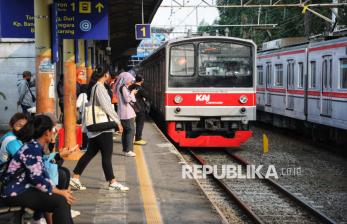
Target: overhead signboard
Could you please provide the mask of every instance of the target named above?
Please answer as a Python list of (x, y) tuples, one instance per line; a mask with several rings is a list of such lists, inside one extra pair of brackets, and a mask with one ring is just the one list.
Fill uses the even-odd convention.
[(34, 6), (33, 8), (34, 0), (0, 0), (0, 37), (5, 38), (35, 38), (34, 21)]
[(151, 38), (151, 29), (150, 24), (136, 24), (135, 26), (135, 30), (136, 40), (149, 39)]
[(101, 40), (108, 40), (108, 7), (107, 0), (88, 0), (90, 1), (82, 0), (56, 0), (57, 5), (58, 9), (58, 31), (60, 39), (78, 39)]
[[(52, 19), (57, 21), (57, 32), (60, 39), (78, 39), (101, 40), (108, 40), (108, 4), (107, 0), (56, 0), (54, 1), (57, 5), (57, 14), (55, 19), (53, 12)], [(34, 38), (34, 0), (0, 0), (0, 37), (9, 38)]]
[(77, 1), (79, 5), (76, 5), (76, 9), (78, 9), (76, 16), (76, 34), (80, 39), (101, 40), (107, 40), (109, 35), (108, 15), (108, 4), (107, 0), (90, 0), (88, 1)]

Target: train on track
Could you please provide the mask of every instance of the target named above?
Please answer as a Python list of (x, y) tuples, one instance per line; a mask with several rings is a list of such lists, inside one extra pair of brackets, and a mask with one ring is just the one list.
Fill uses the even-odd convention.
[(258, 71), (257, 90), (257, 100), (258, 118), (263, 121), (270, 123), (276, 126), (300, 130), (310, 134), (314, 139), (321, 140), (332, 140), (337, 143), (342, 142), (346, 142), (347, 136), (347, 37), (340, 37), (332, 39), (299, 43), (290, 39), (283, 39), (263, 44), (263, 50), (258, 52), (257, 73)]
[(212, 36), (192, 37), (174, 39), (165, 43), (141, 63), (139, 69), (145, 80), (145, 87), (149, 92), (153, 112), (163, 124), (167, 135), (181, 147), (237, 147), (251, 137), (252, 133), (249, 129), (249, 122), (256, 120), (256, 46), (252, 41), (237, 38)]

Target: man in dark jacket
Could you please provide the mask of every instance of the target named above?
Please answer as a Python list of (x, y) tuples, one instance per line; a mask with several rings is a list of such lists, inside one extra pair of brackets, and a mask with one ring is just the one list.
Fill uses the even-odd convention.
[(147, 92), (145, 90), (142, 85), (143, 85), (144, 80), (142, 75), (136, 75), (135, 79), (135, 83), (129, 87), (129, 91), (131, 91), (134, 89), (138, 90), (137, 94), (135, 95), (136, 99), (136, 102), (134, 106), (136, 107), (136, 129), (135, 140), (134, 144), (140, 145), (144, 145), (148, 143), (142, 139), (142, 133), (144, 125), (144, 121), (146, 116), (146, 106), (145, 102), (148, 98)]

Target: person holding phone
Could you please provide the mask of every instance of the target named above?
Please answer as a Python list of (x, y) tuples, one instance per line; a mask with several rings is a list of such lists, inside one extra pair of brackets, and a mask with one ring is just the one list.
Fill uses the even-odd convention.
[(122, 72), (119, 76), (117, 80), (116, 87), (118, 99), (118, 112), (122, 125), (124, 129), (122, 136), (122, 143), (124, 155), (130, 157), (134, 157), (137, 155), (133, 151), (133, 141), (135, 133), (135, 119), (136, 115), (135, 110), (136, 108), (134, 104), (136, 101), (135, 95), (137, 94), (138, 90), (135, 89), (129, 90), (129, 86), (134, 83), (135, 79), (133, 75), (127, 72)]
[(148, 99), (148, 95), (143, 86), (144, 80), (142, 75), (138, 74), (135, 78), (135, 83), (130, 86), (129, 89), (131, 91), (134, 89), (138, 91), (136, 95), (135, 94), (136, 100), (135, 105), (137, 108), (135, 122), (136, 120), (136, 127), (135, 140), (134, 144), (139, 145), (144, 145), (148, 143), (146, 141), (142, 139), (142, 134), (144, 126), (144, 122), (146, 117), (146, 106), (145, 101), (149, 100)]

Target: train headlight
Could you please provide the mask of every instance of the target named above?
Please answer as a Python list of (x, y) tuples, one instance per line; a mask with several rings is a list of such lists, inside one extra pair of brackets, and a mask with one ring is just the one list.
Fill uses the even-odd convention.
[(177, 104), (181, 103), (183, 101), (183, 97), (179, 95), (176, 95), (174, 99), (174, 102)]
[(247, 103), (248, 99), (247, 96), (243, 95), (241, 96), (240, 96), (239, 100), (241, 104), (243, 104)]

